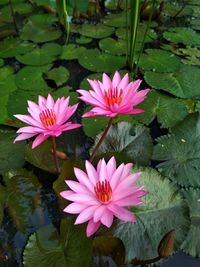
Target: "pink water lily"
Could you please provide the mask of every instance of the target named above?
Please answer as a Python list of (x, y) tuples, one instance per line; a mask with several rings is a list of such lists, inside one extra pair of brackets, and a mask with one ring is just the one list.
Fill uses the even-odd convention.
[(69, 106), (69, 97), (65, 98), (66, 97), (58, 98), (55, 103), (50, 93), (46, 99), (40, 95), (38, 98), (38, 105), (32, 101), (28, 101), (28, 111), (31, 115), (14, 115), (15, 117), (31, 126), (22, 127), (16, 132), (21, 134), (13, 142), (24, 140), (32, 137), (39, 134), (35, 139), (31, 147), (34, 148), (40, 144), (50, 136), (58, 136), (64, 131), (66, 131), (82, 126), (81, 124), (74, 124), (71, 122), (66, 122), (72, 115), (76, 111), (78, 104), (72, 105), (74, 106)]
[(93, 90), (88, 91), (84, 90), (77, 90), (81, 95), (80, 99), (93, 106), (96, 106), (92, 110), (84, 114), (83, 117), (102, 116), (104, 115), (108, 117), (114, 117), (118, 114), (135, 114), (144, 112), (144, 110), (132, 108), (144, 100), (146, 95), (150, 89), (146, 89), (144, 90), (138, 91), (139, 85), (140, 87), (141, 80), (137, 80), (129, 83), (129, 79), (128, 72), (121, 80), (120, 74), (116, 71), (112, 80), (103, 72), (102, 82), (96, 80), (92, 80), (88, 79), (88, 81)]
[(112, 157), (107, 164), (103, 158), (98, 162), (97, 171), (90, 162), (86, 161), (85, 165), (87, 173), (84, 172), (80, 169), (74, 167), (74, 172), (78, 182), (70, 180), (65, 181), (71, 190), (64, 191), (60, 193), (62, 197), (73, 202), (64, 209), (64, 212), (75, 214), (79, 214), (74, 224), (80, 224), (89, 221), (87, 227), (87, 235), (88, 237), (97, 231), (101, 223), (109, 228), (113, 222), (113, 218), (115, 215), (118, 219), (130, 222), (135, 222), (136, 218), (132, 212), (123, 207), (134, 206), (144, 203), (140, 198), (146, 195), (148, 192), (142, 190), (143, 186), (134, 186), (134, 184), (139, 178), (141, 174), (140, 172), (135, 173), (131, 173), (133, 163), (123, 164), (123, 163), (116, 169), (116, 162), (114, 157)]

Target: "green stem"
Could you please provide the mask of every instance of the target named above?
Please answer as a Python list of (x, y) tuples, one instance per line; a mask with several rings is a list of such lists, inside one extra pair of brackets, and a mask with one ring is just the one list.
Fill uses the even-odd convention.
[(89, 161), (92, 162), (98, 150), (106, 135), (108, 131), (112, 124), (113, 118), (110, 118), (110, 120), (103, 134), (95, 148), (92, 154), (92, 156), (91, 156)]
[(52, 136), (52, 145), (53, 151), (54, 159), (56, 170), (59, 174), (60, 173), (60, 169), (57, 156), (56, 151), (56, 145), (55, 138), (56, 137)]
[(133, 78), (134, 78), (137, 73), (138, 69), (138, 65), (141, 55), (143, 51), (145, 41), (147, 34), (147, 33), (149, 29), (153, 14), (155, 7), (156, 0), (153, 0), (152, 6), (148, 20), (147, 26), (145, 31), (142, 43), (139, 54), (137, 61), (137, 62), (134, 73)]

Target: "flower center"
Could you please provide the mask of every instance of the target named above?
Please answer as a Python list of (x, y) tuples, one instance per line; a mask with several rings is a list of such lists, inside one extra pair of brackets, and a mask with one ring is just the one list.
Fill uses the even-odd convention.
[(56, 115), (54, 111), (53, 110), (45, 109), (47, 110), (43, 110), (40, 114), (39, 116), (42, 124), (47, 127), (52, 126), (56, 123)]
[(108, 181), (105, 179), (106, 180), (101, 182), (99, 181), (94, 188), (95, 193), (97, 198), (98, 198), (98, 200), (104, 203), (108, 202), (111, 198), (112, 194), (112, 189), (110, 185), (109, 181)]
[(109, 106), (114, 106), (112, 105), (116, 104), (120, 105), (122, 101), (123, 97), (123, 91), (121, 88), (120, 92), (117, 87), (113, 89), (111, 88), (106, 92), (105, 92), (104, 96), (106, 104)]

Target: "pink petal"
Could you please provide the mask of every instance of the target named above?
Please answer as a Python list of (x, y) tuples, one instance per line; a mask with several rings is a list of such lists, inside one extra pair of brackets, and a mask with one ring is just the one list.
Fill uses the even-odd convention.
[(61, 130), (64, 131), (66, 131), (75, 129), (83, 126), (81, 125), (83, 124), (74, 124), (76, 123), (72, 124), (73, 123), (69, 124)]
[(121, 81), (121, 77), (118, 71), (116, 71), (113, 77), (112, 82), (112, 87), (115, 88), (119, 86), (117, 85), (119, 85)]
[(28, 106), (29, 104), (28, 111), (35, 120), (40, 121), (39, 115), (42, 110), (40, 108), (37, 104), (32, 101), (28, 101)]
[(91, 111), (90, 111), (86, 113), (82, 116), (83, 118), (86, 117), (101, 116), (108, 116), (112, 115), (112, 112), (109, 110), (105, 110), (98, 107), (93, 108)]
[(137, 183), (137, 179), (138, 180), (142, 173), (140, 172), (136, 172), (138, 173), (134, 173), (128, 176), (119, 183), (118, 184), (116, 187), (117, 188), (113, 188), (112, 186), (113, 190), (115, 189), (116, 192), (120, 192), (118, 191), (131, 187), (129, 186), (133, 186), (136, 181)]
[(68, 200), (80, 203), (84, 203), (85, 204), (90, 203), (94, 203), (91, 205), (99, 205), (99, 200), (98, 202), (96, 196), (93, 195), (88, 193), (89, 194), (83, 193), (75, 193), (73, 194), (72, 194), (66, 197), (68, 198), (65, 199), (69, 199)]
[(117, 191), (116, 189), (114, 193), (113, 191), (112, 197), (112, 201), (114, 202), (126, 197), (133, 195), (135, 195), (135, 197), (140, 197), (141, 195), (141, 194), (137, 192), (145, 187), (143, 186), (128, 186), (130, 187), (120, 188), (118, 186)]
[(74, 192), (70, 190), (66, 190), (61, 192), (60, 191), (60, 195), (64, 198), (68, 200), (68, 196), (74, 194)]
[(24, 115), (18, 114), (13, 116), (24, 122), (33, 126), (43, 127), (42, 124), (34, 119), (29, 115)]
[(87, 208), (82, 211), (78, 216), (74, 224), (77, 225), (75, 224), (80, 224), (85, 222), (89, 220), (93, 217), (94, 211), (96, 210), (97, 206), (91, 206)]
[(100, 159), (97, 165), (97, 175), (99, 176), (100, 171), (101, 167), (102, 159)]
[(88, 161), (86, 159), (85, 164), (85, 166), (87, 171), (88, 177), (94, 186), (96, 186), (96, 184), (98, 181), (99, 180), (98, 177), (97, 173), (95, 169), (92, 164)]
[(120, 110), (119, 114), (137, 114), (145, 112), (144, 110), (138, 109), (133, 109), (130, 111), (125, 111), (121, 112)]
[(93, 90), (95, 91), (98, 96), (99, 94), (99, 97), (103, 98), (104, 95), (100, 87), (98, 82), (96, 80), (92, 81), (93, 80), (88, 79), (88, 81)]
[(46, 99), (42, 96), (39, 95), (38, 98), (39, 107), (42, 109), (44, 109), (44, 108), (46, 105)]
[(76, 177), (79, 182), (87, 187), (89, 191), (94, 193), (94, 186), (89, 179), (86, 173), (81, 170), (82, 169), (74, 168), (74, 172)]
[(100, 182), (105, 181), (106, 178), (108, 180), (109, 179), (107, 171), (107, 167), (104, 159), (102, 159), (100, 168), (98, 176), (100, 177), (97, 177), (97, 181), (99, 180)]
[(94, 222), (98, 222), (100, 219), (102, 215), (106, 209), (106, 205), (100, 205), (95, 211), (93, 217)]
[(87, 205), (80, 203), (72, 203), (68, 205), (63, 211), (68, 213), (75, 214), (82, 212), (82, 211), (88, 207)]
[(136, 206), (141, 204), (144, 203), (143, 201), (135, 197), (134, 193), (133, 195), (131, 195), (127, 197), (120, 199), (114, 202), (116, 205), (124, 207), (127, 206)]
[(108, 91), (111, 87), (112, 89), (112, 84), (110, 78), (108, 76), (108, 74), (107, 76), (104, 72), (103, 75), (102, 79), (103, 85), (106, 91)]
[(35, 127), (27, 126), (25, 127), (23, 127), (18, 130), (17, 133), (29, 133), (33, 134), (34, 132), (34, 135), (37, 134), (37, 131), (35, 131)]
[(84, 193), (89, 194), (89, 193), (91, 194), (90, 190), (89, 192), (86, 186), (85, 188), (85, 185), (82, 184), (71, 180), (65, 180), (66, 184), (70, 187), (70, 189), (77, 193)]
[(107, 166), (107, 171), (109, 179), (110, 182), (112, 176), (116, 169), (116, 161), (114, 157), (114, 156), (108, 161)]
[(119, 219), (124, 221), (135, 222), (137, 221), (135, 217), (132, 212), (129, 211), (116, 205), (112, 204), (110, 204), (109, 206), (108, 204), (108, 209)]
[(49, 93), (47, 99), (46, 104), (47, 108), (51, 110), (52, 109), (53, 111), (54, 107), (54, 101), (51, 95)]
[(112, 211), (111, 211), (107, 209), (105, 209), (104, 213), (102, 215), (100, 220), (102, 224), (106, 225), (105, 226), (109, 228), (112, 224), (113, 222), (113, 215)]
[(121, 90), (122, 88), (122, 90), (127, 87), (129, 80), (128, 72), (123, 78), (121, 81), (118, 86), (118, 90)]
[(15, 138), (16, 139), (12, 142), (14, 143), (18, 141), (20, 141), (28, 139), (36, 135), (36, 133), (33, 134), (29, 133), (23, 133), (21, 134)]
[(100, 221), (95, 223), (95, 221), (94, 223), (92, 219), (90, 220), (89, 220), (86, 231), (87, 237), (91, 236), (93, 234), (97, 231), (100, 226), (101, 222)]
[(120, 181), (124, 180), (128, 175), (129, 177), (133, 164), (134, 163), (127, 163), (129, 164), (125, 164), (123, 171), (121, 175)]
[(124, 166), (124, 164), (121, 164), (116, 170), (112, 176), (110, 180), (110, 184), (113, 191), (114, 191), (118, 184), (120, 180), (121, 176), (123, 172)]
[(32, 150), (33, 149), (39, 145), (49, 137), (49, 135), (46, 135), (46, 136), (42, 134), (39, 134), (35, 139), (33, 142), (32, 146)]

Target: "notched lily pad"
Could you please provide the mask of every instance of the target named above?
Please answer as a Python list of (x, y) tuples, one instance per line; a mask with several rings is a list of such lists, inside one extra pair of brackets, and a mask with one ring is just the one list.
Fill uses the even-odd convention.
[(80, 36), (82, 37), (76, 38), (76, 43), (81, 44), (87, 44), (91, 42), (92, 42), (92, 38), (88, 38), (84, 36)]
[(79, 33), (82, 35), (92, 38), (96, 38), (98, 39), (107, 37), (113, 34), (115, 30), (114, 28), (110, 27), (108, 27), (100, 23), (95, 25), (91, 24), (83, 24), (79, 29)]
[(106, 53), (108, 53), (114, 55), (125, 55), (126, 53), (126, 44), (125, 40), (116, 40), (112, 38), (104, 38), (99, 41), (99, 45), (100, 49)]
[(73, 44), (68, 44), (70, 45), (66, 45), (62, 46), (62, 52), (60, 58), (63, 59), (68, 60), (77, 59), (79, 56), (80, 55), (84, 52), (85, 52), (86, 48), (82, 46), (77, 46)]
[(57, 86), (59, 86), (66, 82), (67, 82), (67, 81), (69, 77), (69, 72), (65, 67), (61, 66), (60, 67), (51, 69), (51, 70), (46, 73), (47, 77), (50, 79), (54, 80)]

